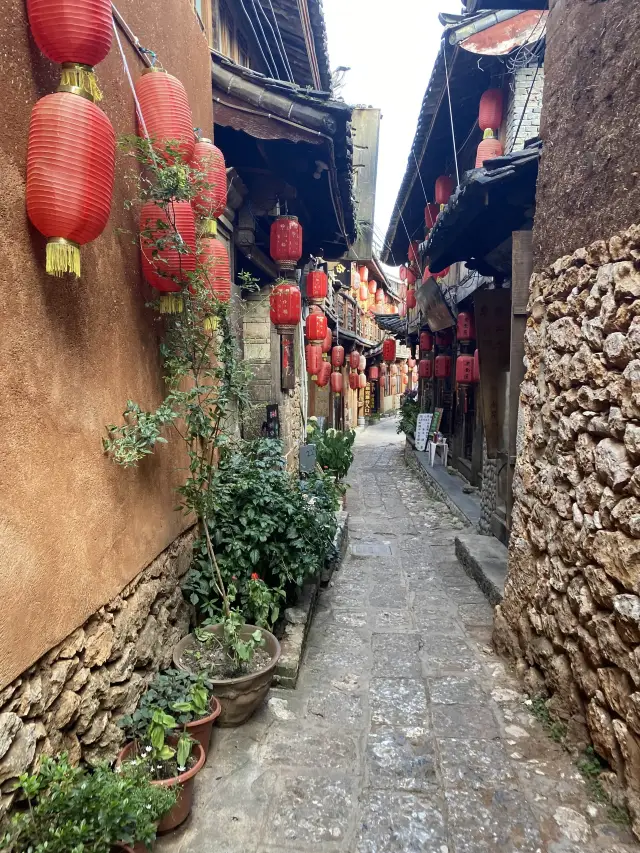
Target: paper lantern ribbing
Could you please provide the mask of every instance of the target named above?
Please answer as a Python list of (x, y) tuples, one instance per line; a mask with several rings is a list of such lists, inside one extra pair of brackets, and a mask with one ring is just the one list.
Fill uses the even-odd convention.
[(302, 255), (302, 228), (296, 216), (280, 216), (272, 223), (270, 231), (270, 254), (275, 263), (282, 269), (294, 270)]
[(493, 137), (491, 130), (486, 130), (485, 137), (478, 146), (476, 159), (475, 168), (481, 168), (486, 160), (490, 160), (503, 155), (504, 151), (503, 146), (499, 139)]
[(367, 379), (365, 373), (361, 372), (360, 371), (357, 375), (358, 385), (358, 389), (362, 389), (366, 388), (367, 384)]
[(330, 378), (331, 390), (333, 393), (342, 394), (343, 392), (343, 374), (339, 371), (333, 371)]
[(46, 251), (46, 272), (56, 277), (69, 273), (80, 276), (80, 247), (98, 237), (106, 226), (110, 212), (114, 181), (116, 140), (114, 131), (107, 116), (87, 97), (67, 92), (58, 92), (43, 97), (33, 108), (29, 128), (27, 157), (26, 202), (28, 216), (33, 225), (48, 239)]
[(349, 356), (349, 366), (354, 370), (358, 370), (360, 361), (360, 353), (356, 350), (352, 350)]
[(322, 350), (320, 346), (315, 344), (308, 344), (305, 348), (305, 353), (306, 369), (312, 380), (316, 380), (323, 364), (322, 359)]
[(307, 274), (306, 284), (307, 298), (311, 304), (322, 305), (327, 296), (328, 290), (328, 281), (326, 273), (321, 270), (313, 270)]
[(190, 164), (191, 168), (201, 173), (203, 185), (192, 201), (195, 212), (203, 220), (199, 231), (204, 234), (215, 235), (217, 231), (217, 218), (224, 212), (227, 202), (227, 183), (225, 162), (223, 154), (213, 143), (210, 139), (203, 138), (195, 143), (193, 158)]
[[(173, 162), (178, 156), (186, 163), (190, 162), (194, 154), (195, 144), (192, 115), (186, 91), (182, 83), (175, 77), (162, 69), (154, 67), (145, 70), (135, 84), (135, 89), (146, 128), (156, 154), (169, 162)], [(144, 136), (144, 128), (139, 125), (139, 134)], [(170, 142), (172, 150), (167, 150)]]
[(323, 361), (318, 372), (317, 378), (315, 380), (318, 387), (326, 387), (329, 381), (331, 374), (331, 366), (329, 362)]
[[(226, 246), (219, 240), (215, 238), (202, 239), (197, 261), (201, 266), (205, 275), (204, 285), (213, 299), (224, 303), (229, 302), (231, 295), (230, 263)], [(206, 331), (212, 331), (216, 326), (216, 317), (212, 314), (206, 314), (203, 325)]]
[(351, 390), (358, 390), (358, 372), (353, 372), (349, 374), (349, 386)]
[(281, 283), (273, 288), (270, 295), (270, 319), (275, 326), (279, 334), (284, 335), (293, 333), (300, 322), (302, 302), (299, 288), (294, 283)]
[(316, 344), (321, 346), (326, 337), (328, 328), (327, 319), (323, 312), (313, 305), (306, 319), (305, 330), (306, 337), (311, 344)]
[(112, 9), (110, 0), (26, 0), (27, 12), (33, 37), (40, 51), (51, 60), (62, 65), (61, 85), (80, 87), (96, 100), (101, 97), (92, 67), (103, 61), (109, 52), (112, 40)]
[(343, 366), (345, 361), (345, 353), (344, 349), (341, 345), (337, 345), (332, 348), (331, 355), (331, 362), (334, 367), (339, 368)]
[(406, 307), (411, 310), (417, 308), (417, 303), (416, 294), (415, 290), (411, 289), (412, 290), (408, 290), (406, 300)]
[(178, 313), (182, 311), (183, 305), (181, 297), (175, 296), (189, 280), (188, 274), (196, 270), (196, 235), (194, 214), (190, 203), (186, 201), (181, 202), (170, 202), (165, 208), (150, 201), (142, 207), (140, 217), (140, 239), (143, 274), (149, 285), (161, 293), (160, 304), (160, 313)]
[(370, 295), (375, 296), (375, 294), (377, 290), (377, 283), (374, 279), (370, 279), (368, 283), (368, 291)]

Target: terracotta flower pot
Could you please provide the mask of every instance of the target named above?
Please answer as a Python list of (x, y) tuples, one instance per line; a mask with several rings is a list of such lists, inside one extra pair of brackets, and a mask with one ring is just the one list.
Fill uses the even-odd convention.
[[(244, 625), (240, 632), (241, 639), (248, 639), (255, 630), (261, 630), (265, 641), (264, 650), (268, 652), (271, 658), (269, 665), (258, 672), (234, 678), (224, 679), (211, 678), (213, 694), (219, 699), (222, 710), (217, 723), (223, 727), (237, 726), (245, 722), (263, 702), (271, 685), (275, 669), (281, 654), (280, 644), (275, 636), (264, 629), (248, 625)], [(195, 635), (191, 634), (182, 639), (175, 647), (173, 653), (174, 665), (180, 670), (192, 671), (188, 661), (183, 661), (183, 652), (195, 645)], [(211, 625), (204, 629), (219, 635), (222, 631), (222, 625)]]
[[(205, 753), (201, 743), (195, 743), (194, 750), (196, 761), (193, 767), (176, 777), (164, 780), (152, 780), (152, 784), (165, 787), (180, 786), (180, 790), (175, 805), (161, 820), (158, 825), (158, 833), (165, 833), (181, 825), (189, 815), (192, 807), (194, 782), (195, 777), (204, 765), (205, 761)], [(129, 742), (118, 755), (116, 766), (137, 755), (138, 747), (137, 742)], [(136, 844), (136, 853), (138, 848)]]
[(199, 742), (205, 753), (205, 760), (207, 758), (214, 721), (220, 716), (222, 710), (220, 703), (216, 697), (212, 695), (210, 704), (211, 712), (209, 716), (188, 723), (185, 728), (191, 737)]

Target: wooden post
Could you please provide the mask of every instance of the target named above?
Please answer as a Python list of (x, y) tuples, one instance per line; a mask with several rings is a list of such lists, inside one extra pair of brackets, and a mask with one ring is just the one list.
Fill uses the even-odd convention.
[(487, 447), (487, 457), (495, 459), (500, 448), (501, 420), (500, 413), (503, 406), (499, 398), (500, 374), (508, 372), (510, 361), (510, 322), (511, 318), (510, 291), (506, 289), (478, 290), (474, 295), (476, 331), (480, 363), (480, 380), (483, 423)]

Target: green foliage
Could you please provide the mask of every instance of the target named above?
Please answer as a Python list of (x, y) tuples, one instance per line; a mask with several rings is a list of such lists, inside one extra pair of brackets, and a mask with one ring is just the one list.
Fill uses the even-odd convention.
[(345, 478), (353, 461), (353, 454), (352, 450), (356, 435), (355, 430), (342, 431), (330, 428), (324, 432), (320, 431), (314, 422), (310, 421), (307, 431), (308, 442), (316, 445), (316, 461), (322, 470), (332, 475), (339, 481)]
[(139, 841), (150, 847), (155, 838), (157, 821), (176, 803), (177, 790), (152, 785), (147, 771), (140, 765), (125, 765), (118, 773), (105, 764), (98, 765), (91, 773), (83, 768), (72, 768), (65, 753), (56, 759), (43, 758), (36, 774), (20, 776), (17, 788), (27, 800), (29, 810), (13, 815), (4, 837), (0, 836), (0, 848), (11, 853), (110, 853), (117, 841), (133, 845)]
[(209, 648), (219, 644), (222, 648), (229, 665), (230, 675), (236, 675), (242, 673), (246, 665), (252, 660), (257, 649), (264, 646), (265, 640), (260, 630), (255, 630), (246, 638), (241, 637), (241, 630), (245, 624), (245, 620), (241, 611), (231, 609), (221, 617), (219, 621), (223, 628), (221, 636), (203, 629), (196, 629), (196, 637), (198, 641)]
[(420, 412), (420, 406), (416, 401), (409, 399), (405, 399), (400, 408), (400, 421), (397, 428), (398, 433), (403, 432), (407, 435), (414, 436), (417, 425), (417, 419)]
[(558, 743), (563, 744), (566, 738), (567, 732), (567, 728), (565, 724), (553, 718), (550, 713), (545, 698), (539, 695), (532, 699), (531, 710), (532, 714), (538, 719), (551, 739)]
[[(328, 478), (314, 478), (301, 482), (283, 468), (280, 442), (268, 438), (227, 447), (221, 454), (219, 466), (212, 478), (209, 493), (208, 529), (223, 583), (232, 599), (238, 594), (247, 620), (258, 615), (250, 600), (249, 584), (256, 573), (278, 599), (282, 591), (289, 595), (309, 577), (315, 576), (323, 567), (325, 558), (331, 549), (335, 532), (335, 491)], [(203, 618), (217, 618), (223, 610), (223, 604), (213, 572), (206, 539), (202, 539), (195, 547), (193, 565), (184, 583), (184, 592)], [(265, 628), (274, 622), (273, 613)]]
[(242, 611), (247, 622), (259, 627), (270, 628), (277, 622), (280, 612), (281, 604), (287, 596), (282, 588), (275, 589), (270, 587), (261, 579), (257, 573), (253, 573), (241, 593), (241, 601)]
[(153, 412), (143, 412), (139, 405), (129, 400), (123, 413), (125, 424), (121, 426), (112, 424), (107, 427), (108, 439), (103, 439), (103, 447), (105, 451), (111, 453), (116, 461), (124, 467), (131, 467), (136, 465), (140, 459), (153, 452), (157, 443), (167, 443), (167, 439), (162, 436), (163, 429), (174, 422), (177, 416), (177, 412), (173, 410), (168, 400), (164, 401), (158, 409)]
[(612, 822), (627, 826), (630, 821), (629, 813), (626, 809), (613, 804), (600, 779), (601, 773), (609, 768), (590, 745), (576, 762), (578, 769), (586, 781), (590, 794), (594, 800), (607, 805), (607, 815)]
[(193, 749), (194, 741), (184, 729), (174, 742), (175, 746), (171, 745), (168, 740), (178, 727), (177, 719), (159, 708), (152, 710), (151, 718), (146, 731), (141, 739), (136, 742), (141, 763), (148, 768), (152, 778), (159, 779), (174, 778), (177, 774), (185, 771)]
[(140, 700), (137, 708), (132, 715), (122, 717), (118, 722), (126, 733), (128, 739), (134, 741), (143, 740), (152, 721), (154, 712), (158, 709), (173, 716), (179, 727), (207, 716), (210, 712), (211, 684), (203, 675), (195, 675), (189, 672), (172, 669), (157, 674)]

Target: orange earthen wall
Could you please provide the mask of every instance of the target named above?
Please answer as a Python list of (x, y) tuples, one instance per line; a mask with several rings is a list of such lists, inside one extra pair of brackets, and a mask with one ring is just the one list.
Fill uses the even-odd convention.
[[(158, 327), (154, 312), (144, 306), (152, 294), (141, 282), (138, 249), (116, 228), (132, 228), (135, 221), (122, 204), (133, 192), (126, 184), (127, 160), (119, 154), (111, 220), (103, 236), (82, 250), (82, 280), (55, 280), (44, 273), (45, 240), (30, 225), (25, 214), (25, 164), (28, 123), (33, 103), (56, 88), (60, 69), (42, 56), (31, 39), (23, 0), (5, 0), (0, 28), (0, 167), (0, 689), (115, 595), (177, 537), (187, 525), (176, 511), (173, 491), (181, 458), (175, 441), (163, 446), (137, 469), (123, 470), (101, 454), (105, 423), (119, 423), (127, 398), (153, 408), (163, 397), (158, 350)], [(212, 134), (212, 111), (209, 53), (189, 0), (118, 0), (117, 7), (142, 44), (156, 51), (164, 67), (182, 80), (190, 97), (195, 125)], [(104, 97), (102, 104), (118, 135), (134, 132), (134, 104), (116, 44), (97, 70)], [(126, 53), (134, 79), (144, 66), (123, 36)]]

